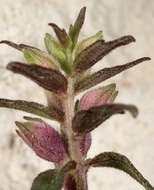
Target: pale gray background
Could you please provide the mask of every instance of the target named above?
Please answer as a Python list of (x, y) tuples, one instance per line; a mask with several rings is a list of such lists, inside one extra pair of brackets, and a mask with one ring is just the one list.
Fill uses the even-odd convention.
[[(111, 66), (128, 62), (143, 56), (150, 56), (153, 60), (154, 49), (154, 0), (58, 0), (0, 0), (0, 40), (7, 39), (19, 43), (26, 43), (44, 49), (43, 39), (45, 32), (51, 32), (51, 28), (46, 25), (50, 22), (57, 22), (59, 26), (68, 28), (69, 24), (75, 19), (81, 7), (87, 6), (86, 20), (80, 36), (83, 38), (93, 34), (102, 28), (106, 40), (111, 40), (119, 37), (123, 35), (131, 34), (136, 38), (137, 42), (120, 48), (113, 52), (96, 65), (95, 70), (107, 66)], [(134, 103), (139, 107), (140, 111), (139, 117), (135, 120), (128, 114), (121, 116), (114, 116), (93, 132), (93, 144), (89, 153), (89, 157), (95, 155), (103, 151), (115, 151), (127, 155), (136, 166), (154, 186), (154, 88), (154, 68), (152, 60), (135, 67), (104, 83), (108, 84), (112, 82), (117, 82), (117, 87), (120, 92), (116, 102)], [(29, 190), (33, 179), (37, 173), (49, 168), (51, 164), (38, 158), (15, 134), (15, 120), (22, 120), (22, 116), (27, 114), (12, 110), (0, 109), (0, 190)], [(0, 45), (0, 97), (16, 99), (33, 100), (44, 104), (45, 100), (42, 89), (29, 80), (21, 76), (13, 74), (5, 69), (7, 63), (14, 60), (23, 61), (23, 55), (17, 51), (4, 45)], [(99, 168), (101, 169), (92, 169), (89, 173), (89, 190), (140, 190), (144, 188), (122, 172), (112, 169)], [(52, 124), (56, 127), (56, 122)]]

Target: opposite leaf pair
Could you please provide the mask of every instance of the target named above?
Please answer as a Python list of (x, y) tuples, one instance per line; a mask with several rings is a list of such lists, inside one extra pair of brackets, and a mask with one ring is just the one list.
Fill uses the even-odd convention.
[(0, 106), (23, 111), (43, 117), (47, 119), (58, 121), (60, 128), (60, 132), (57, 132), (55, 129), (39, 118), (23, 117), (28, 121), (24, 122), (15, 122), (18, 128), (17, 133), (38, 156), (50, 162), (54, 163), (56, 169), (48, 170), (38, 175), (33, 182), (31, 190), (60, 190), (63, 188), (66, 190), (88, 190), (87, 179), (87, 173), (90, 167), (112, 167), (123, 171), (127, 173), (136, 180), (148, 190), (154, 190), (150, 183), (146, 180), (126, 157), (120, 154), (112, 152), (104, 152), (90, 159), (86, 159), (87, 153), (91, 145), (91, 131), (115, 114), (122, 114), (128, 110), (134, 118), (138, 115), (138, 110), (134, 105), (130, 105), (119, 103), (113, 103), (118, 93), (115, 84), (111, 84), (88, 91), (82, 96), (80, 100), (75, 101), (76, 96), (81, 92), (95, 86), (100, 83), (144, 61), (150, 60), (150, 57), (144, 57), (128, 63), (124, 65), (120, 65), (108, 68), (103, 68), (93, 74), (90, 69), (100, 60), (114, 49), (128, 44), (135, 41), (134, 37), (129, 35), (107, 42), (103, 39), (102, 31), (97, 32), (96, 34), (78, 43), (78, 39), (80, 31), (84, 22), (86, 8), (83, 6), (74, 24), (70, 26), (68, 33), (63, 29), (53, 23), (48, 24), (53, 28), (57, 38), (56, 40), (51, 34), (46, 34), (44, 41), (48, 54), (35, 47), (23, 44), (16, 44), (6, 40), (0, 41), (1, 44), (6, 44), (21, 51), (24, 55), (26, 63), (12, 62), (8, 64), (7, 69), (16, 73), (20, 74), (29, 78), (43, 88), (45, 92), (47, 100), (47, 106), (36, 103), (20, 100), (16, 100), (0, 99)]

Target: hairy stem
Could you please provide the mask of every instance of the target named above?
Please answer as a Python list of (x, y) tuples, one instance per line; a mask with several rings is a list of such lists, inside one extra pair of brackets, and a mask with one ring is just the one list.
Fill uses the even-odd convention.
[(86, 172), (84, 168), (84, 162), (80, 149), (80, 140), (79, 138), (75, 138), (75, 135), (72, 129), (72, 120), (74, 116), (74, 79), (71, 77), (69, 77), (68, 80), (68, 84), (67, 95), (64, 102), (65, 114), (65, 119), (64, 124), (65, 128), (64, 131), (67, 137), (68, 141), (68, 149), (70, 157), (70, 159), (75, 160), (77, 163), (76, 171), (75, 171), (74, 175), (77, 186), (77, 190), (86, 190), (88, 189), (87, 185), (87, 181)]

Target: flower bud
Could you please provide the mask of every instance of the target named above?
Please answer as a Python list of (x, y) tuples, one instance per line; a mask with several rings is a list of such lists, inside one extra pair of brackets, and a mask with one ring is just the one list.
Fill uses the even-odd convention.
[(111, 103), (115, 98), (117, 94), (117, 91), (115, 91), (116, 86), (113, 82), (113, 84), (108, 85), (104, 87), (99, 88), (88, 92), (83, 96), (79, 103), (79, 111), (83, 110), (87, 110), (92, 107), (97, 106), (103, 105), (103, 104), (107, 103)]
[(64, 143), (61, 137), (56, 130), (51, 127), (40, 119), (34, 118), (24, 117), (29, 121), (27, 122), (16, 122), (17, 128), (18, 126), (17, 134), (25, 141), (28, 146), (32, 148), (37, 155), (42, 158), (51, 162), (59, 163), (61, 161), (65, 159), (66, 155), (66, 151), (64, 145)]
[[(110, 103), (113, 102), (117, 95), (117, 91), (115, 91), (116, 86), (114, 85), (116, 84), (111, 84), (104, 87), (96, 89), (86, 93), (82, 98), (79, 103), (78, 110), (79, 111), (83, 110), (87, 110), (91, 108), (92, 107), (102, 105), (106, 103)], [(91, 145), (91, 133), (87, 133), (81, 142), (80, 146), (80, 150), (85, 157)]]

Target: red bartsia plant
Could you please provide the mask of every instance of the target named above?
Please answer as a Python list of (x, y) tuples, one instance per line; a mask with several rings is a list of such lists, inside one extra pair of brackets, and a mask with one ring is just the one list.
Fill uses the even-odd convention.
[(19, 100), (0, 99), (0, 107), (5, 107), (20, 110), (59, 122), (60, 128), (60, 133), (40, 118), (24, 117), (25, 122), (15, 122), (17, 126), (17, 133), (24, 141), (38, 156), (50, 162), (54, 163), (56, 169), (50, 169), (39, 174), (34, 180), (32, 184), (31, 190), (59, 190), (63, 188), (66, 190), (88, 190), (87, 179), (87, 173), (91, 167), (112, 167), (124, 171), (137, 181), (144, 186), (146, 190), (154, 190), (150, 184), (124, 155), (113, 152), (104, 152), (92, 158), (87, 158), (87, 153), (91, 145), (91, 132), (113, 115), (118, 114), (124, 114), (126, 110), (135, 118), (138, 113), (137, 108), (133, 105), (118, 103), (113, 103), (118, 93), (116, 89), (116, 84), (112, 83), (102, 87), (98, 87), (85, 93), (80, 99), (76, 100), (76, 97), (79, 93), (89, 89), (106, 80), (142, 62), (151, 60), (149, 57), (143, 57), (129, 63), (112, 67), (102, 68), (95, 73), (90, 70), (96, 63), (113, 50), (119, 47), (135, 42), (135, 38), (129, 35), (110, 41), (104, 41), (102, 31), (97, 32), (96, 34), (78, 43), (78, 37), (84, 21), (86, 8), (83, 6), (74, 24), (70, 26), (68, 33), (53, 23), (49, 24), (55, 32), (57, 40), (50, 34), (46, 34), (44, 40), (48, 54), (35, 47), (23, 44), (18, 44), (8, 41), (0, 41), (1, 44), (6, 44), (21, 51), (24, 55), (26, 63), (14, 62), (10, 62), (6, 67), (11, 71), (26, 76), (43, 88), (47, 98), (47, 105), (42, 105), (35, 102), (31, 102)]

